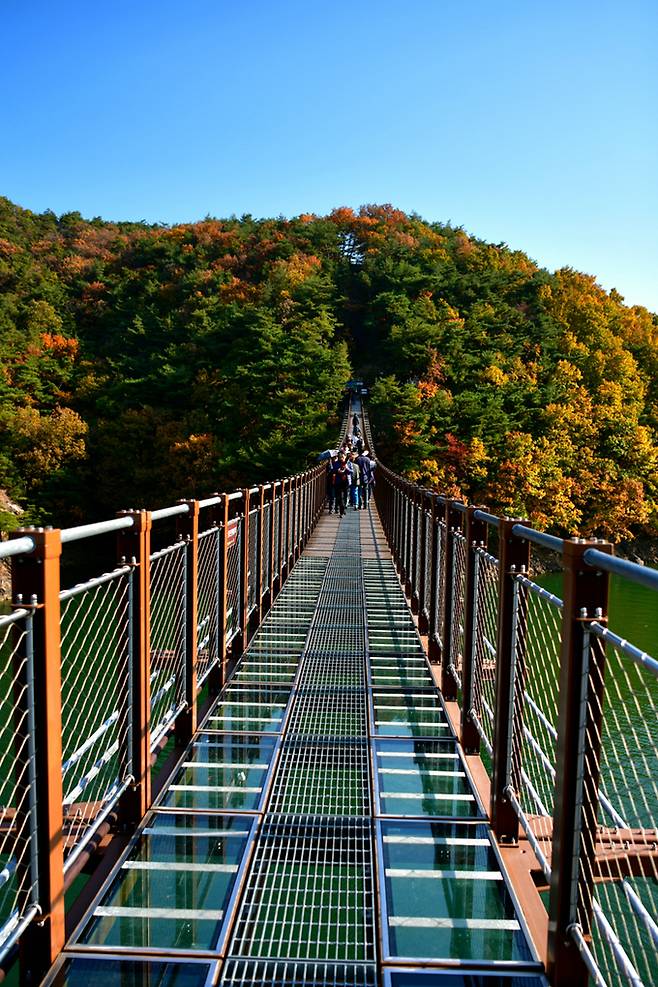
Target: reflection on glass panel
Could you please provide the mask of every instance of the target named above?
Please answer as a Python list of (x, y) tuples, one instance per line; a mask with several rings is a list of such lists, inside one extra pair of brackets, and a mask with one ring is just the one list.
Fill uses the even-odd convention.
[(402, 957), (491, 961), (531, 961), (532, 957), (489, 841), (486, 826), (461, 823), (381, 822), (382, 885), (385, 889), (387, 914), (386, 920), (389, 955)]
[(381, 813), (408, 816), (447, 816), (472, 818), (479, 815), (479, 809), (454, 740), (449, 738), (438, 740), (382, 740), (376, 742), (376, 771)]
[(547, 982), (541, 974), (516, 974), (497, 971), (485, 972), (476, 972), (416, 970), (389, 970), (384, 975), (384, 987), (547, 987)]
[(247, 817), (155, 813), (147, 827), (143, 830), (129, 856), (94, 913), (80, 941), (89, 944), (129, 948), (212, 949), (217, 943), (228, 904), (254, 823)]
[(378, 656), (370, 655), (370, 662), (371, 675), (374, 686), (408, 688), (430, 688), (434, 686), (434, 681), (423, 657), (405, 656)]
[(373, 695), (373, 707), (376, 733), (380, 735), (397, 736), (437, 737), (450, 736), (450, 728), (437, 695), (429, 691), (420, 691), (393, 693), (374, 690)]
[(208, 982), (212, 964), (202, 963), (180, 963), (151, 960), (122, 960), (80, 957), (73, 957), (65, 962), (53, 982), (53, 987), (87, 987), (91, 984), (106, 987), (201, 987)]
[(211, 712), (206, 724), (209, 729), (233, 732), (266, 733), (280, 731), (289, 695), (289, 690), (273, 690), (235, 686), (227, 689), (220, 698)]
[(225, 736), (204, 733), (198, 735), (188, 755), (164, 795), (162, 805), (199, 810), (232, 810), (252, 811), (258, 808), (262, 799), (267, 774), (276, 744), (275, 738), (260, 736), (229, 735)]

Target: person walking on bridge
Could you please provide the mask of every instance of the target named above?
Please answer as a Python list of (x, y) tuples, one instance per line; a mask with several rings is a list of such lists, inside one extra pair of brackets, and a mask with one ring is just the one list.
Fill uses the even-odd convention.
[(350, 499), (354, 510), (359, 510), (359, 498), (361, 487), (361, 473), (357, 455), (354, 451), (351, 456), (352, 477), (350, 489)]
[(366, 450), (358, 455), (356, 459), (360, 474), (360, 483), (359, 500), (361, 509), (367, 509), (369, 505), (370, 495), (370, 485), (372, 477), (371, 465)]
[(336, 492), (336, 498), (340, 515), (343, 517), (345, 513), (350, 483), (351, 474), (347, 463), (345, 454), (339, 455), (338, 465), (336, 471), (336, 480), (335, 484)]
[(338, 466), (338, 454), (333, 452), (327, 465), (326, 472), (326, 485), (329, 509), (329, 513), (335, 512), (337, 514), (339, 510), (337, 499), (337, 492), (336, 481)]

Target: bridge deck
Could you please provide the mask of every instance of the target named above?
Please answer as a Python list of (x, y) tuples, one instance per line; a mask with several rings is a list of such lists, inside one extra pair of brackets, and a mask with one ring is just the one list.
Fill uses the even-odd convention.
[(536, 955), (490, 834), (485, 814), (433, 679), (374, 510), (322, 518), (307, 548), (155, 806), (70, 941), (53, 977), (56, 984), (248, 985), (261, 981), (278, 985), (459, 985), (465, 967), (471, 970), (469, 985), (502, 985), (543, 983)]

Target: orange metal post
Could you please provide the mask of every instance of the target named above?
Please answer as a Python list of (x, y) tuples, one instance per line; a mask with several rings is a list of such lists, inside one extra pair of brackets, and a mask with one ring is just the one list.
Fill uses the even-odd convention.
[(293, 560), (296, 562), (299, 557), (300, 551), (300, 544), (301, 514), (300, 510), (301, 502), (301, 477), (299, 474), (294, 477), (294, 525), (293, 534), (294, 538), (293, 543)]
[(257, 547), (257, 560), (256, 593), (257, 612), (256, 616), (257, 626), (261, 623), (263, 615), (263, 572), (264, 550), (265, 539), (267, 536), (265, 529), (264, 517), (265, 495), (265, 487), (261, 484), (259, 488), (258, 538)]
[(227, 668), (227, 622), (228, 600), (228, 542), (229, 514), (230, 502), (225, 492), (222, 496), (222, 503), (220, 507), (221, 520), (220, 551), (220, 572), (219, 635), (219, 649), (221, 673), (221, 684), (226, 680)]
[(279, 536), (279, 592), (286, 578), (284, 571), (286, 569), (285, 560), (286, 542), (285, 509), (286, 487), (287, 480), (284, 478), (281, 482), (281, 488)]
[(447, 500), (445, 506), (446, 541), (444, 562), (445, 568), (444, 589), (444, 596), (442, 601), (443, 621), (443, 633), (442, 637), (443, 649), (441, 659), (442, 666), (441, 681), (441, 688), (444, 698), (448, 701), (455, 701), (457, 697), (457, 685), (450, 669), (453, 660), (452, 647), (454, 556), (454, 531), (461, 531), (462, 523), (462, 514), (453, 506), (459, 502), (452, 500)]
[(589, 547), (611, 554), (612, 546), (608, 543), (573, 539), (564, 541), (563, 554), (564, 577), (558, 720), (557, 727), (555, 801), (553, 820), (552, 871), (548, 911), (549, 919), (547, 974), (551, 984), (568, 987), (586, 987), (589, 980), (588, 970), (570, 933), (570, 925), (579, 924), (585, 937), (590, 935), (593, 898), (594, 862), (597, 828), (598, 788), (600, 775), (601, 735), (605, 665), (605, 644), (598, 638), (588, 639), (586, 624), (595, 617), (599, 623), (607, 623), (609, 578), (607, 574), (590, 568), (582, 558)]
[(440, 598), (440, 574), (439, 565), (444, 566), (445, 562), (441, 554), (440, 531), (439, 521), (440, 515), (440, 502), (437, 495), (431, 494), (431, 542), (428, 637), (428, 657), (432, 663), (438, 663), (441, 658), (441, 646), (439, 638), (440, 607), (442, 602)]
[(474, 518), (476, 506), (469, 506), (467, 510), (465, 531), (466, 545), (466, 564), (464, 602), (464, 641), (462, 663), (461, 743), (468, 754), (478, 754), (480, 750), (480, 736), (471, 718), (471, 712), (475, 706), (476, 663), (478, 659), (477, 650), (477, 625), (478, 615), (476, 609), (478, 588), (475, 583), (476, 571), (476, 547), (486, 547), (488, 533), (487, 524)]
[(12, 593), (27, 602), (36, 597), (33, 628), (34, 650), (35, 731), (37, 823), (39, 888), (39, 901), (42, 911), (42, 920), (29, 926), (21, 939), (21, 951), (37, 983), (52, 964), (64, 946), (65, 936), (63, 845), (62, 728), (61, 693), (60, 578), (61, 534), (59, 530), (19, 529), (11, 537), (30, 536), (35, 542), (35, 550), (28, 555), (15, 558), (12, 567)]
[(236, 657), (246, 649), (249, 638), (248, 619), (249, 609), (248, 595), (249, 581), (249, 556), (250, 496), (249, 489), (245, 488), (242, 493), (244, 510), (240, 581), (241, 588), (240, 593), (240, 631), (235, 640), (235, 645), (232, 656)]
[(270, 571), (269, 576), (270, 580), (269, 591), (269, 606), (271, 607), (274, 601), (276, 592), (277, 583), (277, 568), (276, 564), (278, 545), (275, 541), (275, 523), (276, 513), (278, 506), (276, 494), (278, 485), (278, 481), (273, 481), (271, 493), (270, 524), (269, 536), (270, 542)]
[(523, 695), (525, 676), (525, 636), (515, 640), (515, 626), (525, 627), (526, 623), (527, 598), (522, 592), (515, 602), (514, 577), (522, 572), (529, 573), (531, 553), (530, 543), (514, 536), (513, 529), (516, 524), (529, 525), (527, 520), (502, 518), (498, 529), (499, 579), (496, 678), (496, 697), (493, 736), (491, 811), (492, 826), (498, 840), (513, 843), (518, 840), (519, 820), (510, 802), (508, 789), (514, 789), (518, 796), (520, 783), (518, 759), (520, 755), (522, 727), (519, 717), (522, 706), (518, 697)]
[(188, 505), (190, 512), (177, 520), (178, 534), (187, 541), (186, 568), (185, 660), (185, 687), (186, 707), (176, 719), (175, 730), (177, 744), (184, 746), (192, 738), (197, 726), (197, 674), (198, 652), (198, 592), (199, 500), (186, 500), (180, 502)]
[(150, 719), (150, 589), (151, 513), (146, 511), (120, 511), (121, 517), (130, 516), (133, 520), (133, 527), (127, 531), (120, 532), (118, 538), (118, 555), (134, 566), (132, 597), (132, 742), (133, 758), (132, 773), (134, 781), (122, 800), (121, 814), (124, 821), (134, 825), (141, 820), (151, 806)]

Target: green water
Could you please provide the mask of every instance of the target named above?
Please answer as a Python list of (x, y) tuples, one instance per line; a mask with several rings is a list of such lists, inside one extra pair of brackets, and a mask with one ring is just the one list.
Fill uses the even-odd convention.
[[(612, 576), (610, 586), (609, 609), (609, 628), (641, 649), (658, 658), (658, 596), (655, 592), (617, 576)], [(562, 573), (552, 573), (544, 576), (537, 580), (539, 584), (558, 596), (562, 594)]]

